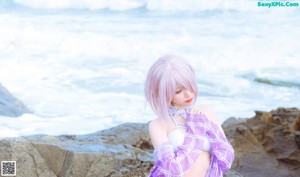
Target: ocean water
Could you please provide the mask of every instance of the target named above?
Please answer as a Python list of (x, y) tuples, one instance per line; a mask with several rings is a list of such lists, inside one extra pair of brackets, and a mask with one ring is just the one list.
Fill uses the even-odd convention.
[(85, 134), (108, 128), (127, 122), (147, 122), (155, 118), (144, 97), (143, 86), (147, 72), (152, 63), (164, 54), (174, 54), (183, 56), (192, 64), (196, 71), (199, 90), (198, 105), (209, 105), (214, 109), (221, 123), (230, 117), (251, 118), (256, 110), (269, 111), (278, 107), (300, 107), (300, 7), (258, 7), (256, 0), (242, 0), (237, 2), (233, 0), (203, 1), (159, 0), (104, 0), (100, 1), (84, 0), (0, 0), (0, 82), (16, 97), (23, 101), (32, 112), (18, 117), (10, 117), (0, 116), (0, 137), (12, 137), (36, 134)]

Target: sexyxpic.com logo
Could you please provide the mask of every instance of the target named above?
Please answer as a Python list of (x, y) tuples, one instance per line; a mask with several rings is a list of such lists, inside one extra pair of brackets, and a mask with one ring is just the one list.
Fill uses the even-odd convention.
[(269, 2), (265, 2), (261, 1), (257, 3), (258, 7), (269, 7), (267, 8), (276, 7), (299, 7), (299, 3), (295, 2), (278, 1)]

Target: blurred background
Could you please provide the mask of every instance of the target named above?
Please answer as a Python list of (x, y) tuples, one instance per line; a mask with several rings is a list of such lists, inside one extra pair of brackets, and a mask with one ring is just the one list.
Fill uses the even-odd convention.
[(184, 0), (21, 0), (0, 0), (0, 81), (13, 95), (21, 100), (33, 112), (19, 117), (0, 116), (0, 137), (21, 136), (35, 134), (82, 134), (91, 133), (127, 122), (147, 122), (155, 118), (144, 97), (143, 86), (148, 69), (161, 55), (174, 54), (184, 57), (192, 64), (196, 71), (199, 90), (198, 105), (204, 104), (211, 106), (215, 111), (221, 123), (229, 117), (249, 118), (253, 116), (255, 110), (269, 111), (278, 107), (300, 107), (300, 7), (258, 7), (256, 0)]

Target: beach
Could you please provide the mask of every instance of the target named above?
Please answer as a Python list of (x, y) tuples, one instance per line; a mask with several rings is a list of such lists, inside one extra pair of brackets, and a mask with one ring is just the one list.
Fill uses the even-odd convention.
[(214, 109), (221, 124), (230, 117), (252, 117), (255, 110), (269, 111), (278, 107), (300, 107), (300, 50), (300, 7), (283, 8), (279, 7), (268, 8), (258, 7), (256, 1), (244, 0), (238, 3), (231, 1), (217, 1), (213, 3), (206, 1), (196, 4), (191, 1), (129, 1), (125, 3), (79, 1), (72, 3), (65, 1), (39, 1), (21, 0), (15, 1), (1, 0), (0, 8), (0, 82), (13, 95), (26, 105), (30, 112), (15, 117), (0, 115), (0, 137), (16, 137), (37, 134), (59, 135), (64, 134), (87, 134), (129, 122), (145, 123), (157, 117), (148, 106), (143, 93), (145, 76), (151, 64), (161, 56), (167, 54), (175, 54), (186, 58), (195, 69), (199, 88), (198, 105), (209, 105)]

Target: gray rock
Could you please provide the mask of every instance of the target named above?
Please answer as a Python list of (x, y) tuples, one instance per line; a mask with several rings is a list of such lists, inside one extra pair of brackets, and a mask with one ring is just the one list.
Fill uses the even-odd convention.
[(147, 131), (148, 124), (124, 124), (111, 129), (97, 132), (93, 134), (77, 136), (75, 135), (62, 135), (57, 137), (44, 135), (38, 135), (25, 137), (1, 139), (0, 144), (0, 161), (9, 160), (17, 161), (17, 176), (28, 177), (106, 177), (110, 176), (118, 177), (122, 176), (137, 177), (147, 176), (153, 164), (152, 155), (152, 147)]

